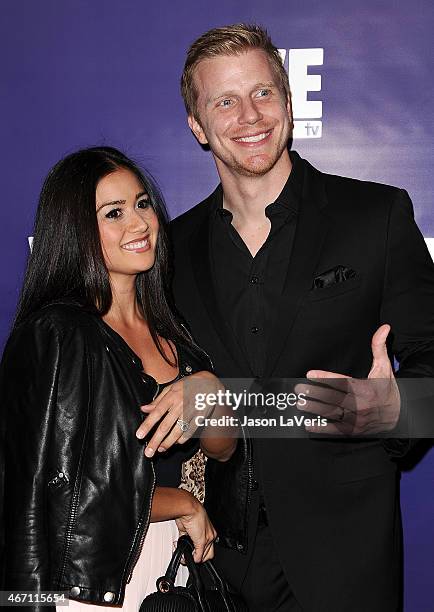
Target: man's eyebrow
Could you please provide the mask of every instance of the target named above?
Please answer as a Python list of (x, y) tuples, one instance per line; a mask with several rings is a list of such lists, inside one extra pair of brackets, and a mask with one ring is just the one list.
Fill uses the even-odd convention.
[[(216, 101), (227, 96), (228, 97), (234, 95), (238, 95), (238, 93), (233, 90), (228, 90), (207, 99), (207, 104), (208, 104)], [(252, 92), (258, 89), (265, 88), (277, 88), (276, 82), (271, 81), (269, 82), (260, 82), (255, 84), (251, 89)]]
[(234, 91), (230, 90), (227, 90), (214, 96), (208, 98), (207, 103), (211, 103), (223, 97), (228, 97), (233, 95), (237, 95), (238, 94)]
[(268, 88), (277, 87), (276, 83), (274, 81), (271, 81), (267, 82), (260, 82), (255, 85), (252, 89)]

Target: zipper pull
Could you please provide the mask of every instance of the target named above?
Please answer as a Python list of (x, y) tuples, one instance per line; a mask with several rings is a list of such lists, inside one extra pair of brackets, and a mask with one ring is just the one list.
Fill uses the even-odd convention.
[(55, 477), (48, 482), (48, 487), (50, 487), (56, 489), (68, 483), (69, 481), (65, 473), (59, 470)]

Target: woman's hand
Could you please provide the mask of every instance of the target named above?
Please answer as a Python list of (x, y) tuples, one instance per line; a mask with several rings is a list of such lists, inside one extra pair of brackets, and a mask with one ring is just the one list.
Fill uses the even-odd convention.
[(151, 521), (155, 522), (175, 519), (181, 536), (188, 533), (193, 543), (194, 547), (193, 557), (195, 562), (202, 562), (212, 558), (214, 554), (213, 543), (218, 536), (202, 504), (190, 493), (184, 489), (157, 486), (153, 497), (151, 515)]
[(217, 536), (217, 534), (202, 504), (192, 496), (193, 500), (192, 507), (192, 511), (176, 519), (177, 526), (181, 535), (188, 534), (193, 542), (194, 547), (193, 558), (196, 563), (204, 562), (214, 557), (214, 549), (213, 544)]
[[(160, 420), (159, 425), (146, 446), (145, 453), (146, 457), (152, 457), (156, 450), (163, 452), (176, 443), (182, 444), (192, 437), (197, 428), (194, 419), (197, 414), (207, 417), (213, 412), (214, 406), (207, 405), (198, 414), (194, 399), (198, 390), (202, 394), (214, 394), (219, 391), (224, 392), (225, 388), (218, 378), (210, 372), (202, 371), (191, 375), (187, 378), (182, 379), (165, 388), (159, 396), (150, 404), (141, 406), (141, 410), (148, 415), (137, 431), (136, 436), (142, 440)], [(187, 390), (185, 384), (187, 380), (188, 386)]]

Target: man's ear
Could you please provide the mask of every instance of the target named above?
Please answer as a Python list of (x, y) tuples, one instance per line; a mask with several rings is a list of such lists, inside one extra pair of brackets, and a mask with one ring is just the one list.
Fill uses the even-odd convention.
[(202, 127), (198, 121), (193, 115), (188, 115), (188, 124), (190, 128), (200, 144), (205, 146), (208, 142)]

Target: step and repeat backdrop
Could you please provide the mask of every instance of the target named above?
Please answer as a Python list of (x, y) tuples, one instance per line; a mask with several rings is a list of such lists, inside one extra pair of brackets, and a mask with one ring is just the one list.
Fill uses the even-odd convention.
[[(204, 198), (219, 182), (210, 153), (203, 152), (190, 133), (179, 91), (179, 80), (188, 45), (206, 29), (236, 22), (255, 22), (266, 26), (282, 55), (292, 87), (295, 125), (293, 148), (323, 171), (397, 185), (408, 190), (414, 204), (416, 218), (430, 248), (434, 244), (433, 171), (434, 121), (433, 86), (433, 45), (434, 5), (431, 0), (366, 0), (362, 2), (342, 0), (290, 2), (286, 0), (149, 1), (81, 0), (4, 0), (0, 1), (2, 142), (2, 205), (0, 275), (0, 349), (6, 339), (22, 279), (39, 191), (47, 171), (59, 158), (81, 147), (104, 144), (119, 147), (147, 168), (161, 186), (172, 218)], [(411, 612), (434, 611), (432, 583), (434, 574), (434, 453), (428, 447), (404, 466), (402, 483), (405, 553), (405, 609)]]

